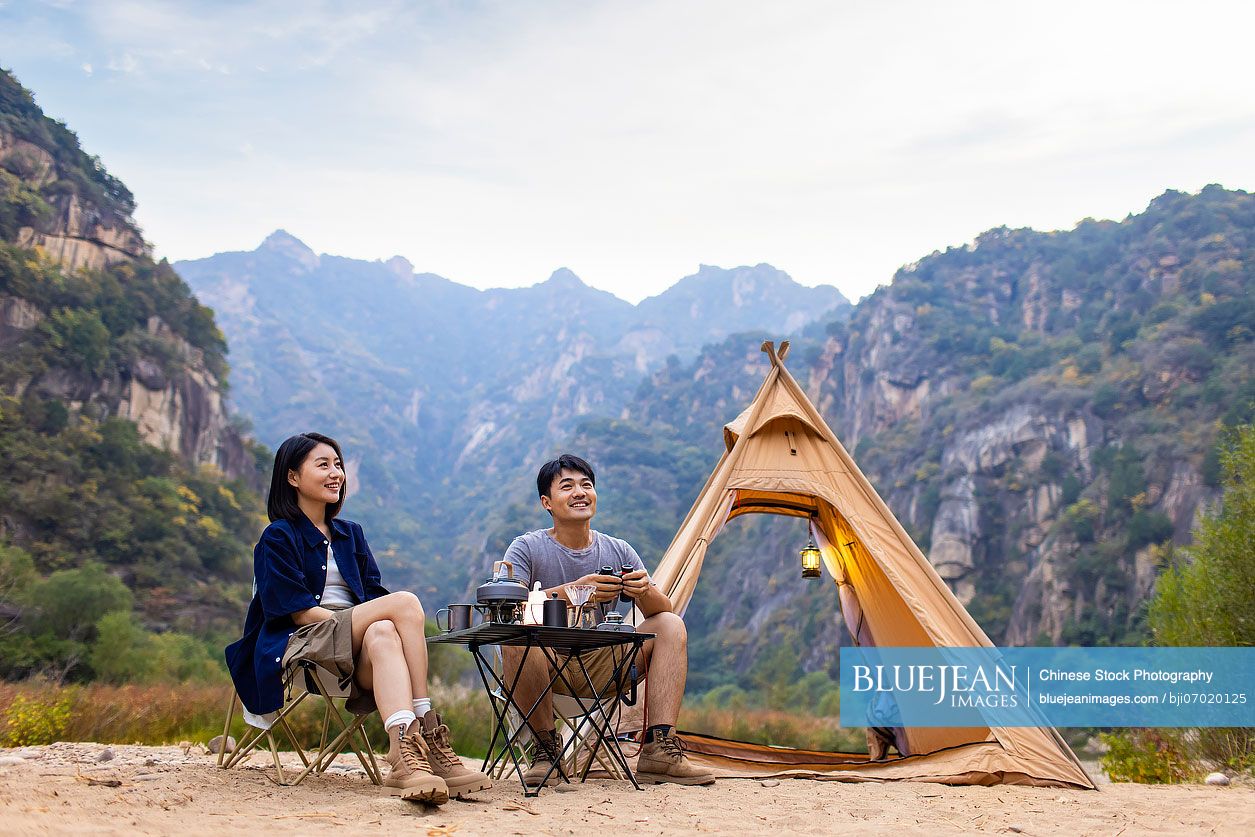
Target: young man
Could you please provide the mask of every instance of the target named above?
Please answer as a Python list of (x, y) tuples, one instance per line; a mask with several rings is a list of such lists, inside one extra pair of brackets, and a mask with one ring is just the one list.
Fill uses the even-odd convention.
[[(635, 773), (639, 781), (693, 785), (714, 783), (714, 773), (689, 763), (674, 732), (687, 678), (687, 634), (682, 619), (674, 613), (670, 600), (651, 581), (638, 553), (627, 542), (590, 529), (597, 506), (594, 471), (585, 460), (567, 453), (542, 465), (536, 480), (542, 507), (552, 515), (553, 528), (532, 531), (515, 538), (503, 556), (530, 588), (538, 580), (548, 596), (551, 592), (568, 601), (564, 585), (578, 582), (597, 586), (593, 599), (601, 618), (615, 607), (621, 595), (632, 600), (644, 617), (636, 629), (656, 635), (644, 643), (637, 667), (644, 677), (648, 725)], [(535, 650), (524, 659), (520, 648), (504, 647), (506, 670), (511, 675), (523, 665), (515, 695), (519, 706), (532, 706), (552, 676), (551, 665)], [(552, 704), (548, 694), (528, 720), (536, 738), (537, 753), (524, 779), (531, 786), (538, 785), (556, 759), (558, 748)], [(615, 661), (609, 653), (584, 658), (591, 678), (600, 678), (599, 688), (610, 680)], [(602, 567), (634, 568), (622, 578), (601, 573)], [(583, 677), (574, 664), (566, 669), (568, 681)], [(561, 680), (554, 688), (564, 692)]]

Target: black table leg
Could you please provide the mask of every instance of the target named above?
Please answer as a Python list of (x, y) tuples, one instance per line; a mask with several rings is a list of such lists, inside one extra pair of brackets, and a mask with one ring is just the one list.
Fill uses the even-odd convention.
[[(523, 772), (509, 736), (508, 714), (513, 702), (504, 689), (504, 685), (496, 675), (489, 661), (485, 660), (479, 646), (471, 646), (470, 649), (475, 659), (494, 717), (494, 727), (486, 753), (484, 763), (481, 769), (486, 775), (495, 770), (500, 759), (508, 755), (522, 784), (526, 787)], [(494, 679), (502, 689), (502, 693), (505, 698), (504, 706), (498, 708), (498, 702), (494, 696), (494, 690), (485, 672), (492, 673)], [(502, 751), (495, 756), (493, 752), (499, 737), (503, 739)]]
[[(567, 745), (561, 747), (557, 758), (534, 791), (528, 788), (514, 747), (524, 728), (528, 729), (534, 737), (539, 737), (536, 728), (532, 725), (531, 718), (546, 695), (551, 693), (558, 676), (552, 678), (529, 708), (525, 712), (515, 699), (516, 688), (522, 673), (521, 665), (508, 686), (490, 665), (485, 668), (501, 691), (507, 707), (499, 712), (493, 707), (497, 726), (494, 730), (490, 745), (496, 741), (499, 731), (504, 738), (503, 751), (498, 757), (492, 757), (491, 748), (486, 758), (485, 769), (496, 766), (501, 756), (508, 754), (515, 767), (526, 796), (538, 796), (540, 789), (556, 771), (563, 781), (570, 781), (562, 765), (562, 758)], [(525, 723), (510, 735), (508, 721), (508, 712), (511, 707), (519, 712)], [(523, 660), (533, 647), (549, 658), (548, 649), (532, 643), (530, 639), (524, 647)], [(480, 672), (491, 700), (493, 691), (484, 675), (485, 667), (480, 665)], [(477, 661), (483, 659), (476, 648), (475, 649)]]
[(607, 684), (601, 691), (613, 690), (614, 702), (610, 712), (598, 712), (605, 700), (592, 681), (581, 657), (577, 657), (581, 672), (590, 690), (596, 695), (592, 708), (585, 713), (585, 719), (596, 733), (597, 742), (581, 775), (581, 781), (586, 780), (592, 761), (603, 746), (609, 755), (623, 770), (637, 790), (641, 789), (628, 763), (614, 730), (614, 717), (621, 712), (618, 699), (625, 674), (632, 666), (644, 640), (633, 641), (630, 651), (626, 649), (623, 657), (616, 665)]
[[(537, 735), (533, 717), (546, 695), (551, 695), (557, 683), (562, 683), (569, 694), (576, 697), (582, 710), (572, 718), (576, 731), (591, 729), (598, 738), (580, 775), (581, 781), (586, 780), (593, 759), (599, 759), (603, 745), (613, 762), (623, 769), (636, 788), (640, 788), (615, 734), (616, 719), (622, 716), (619, 705), (625, 673), (633, 666), (649, 634), (607, 635), (601, 632), (537, 626), (485, 623), (464, 631), (428, 638), (429, 643), (459, 644), (471, 651), (482, 683), (489, 697), (493, 714), (493, 728), (483, 766), (486, 773), (505, 768), (502, 760), (508, 758), (527, 796), (537, 796), (547, 780), (556, 773), (566, 782), (571, 780), (561, 763), (577, 745), (576, 735), (559, 747), (555, 762), (535, 789), (528, 788), (519, 741), (525, 728)], [(522, 648), (524, 660), (535, 647), (550, 666), (551, 676), (529, 708), (520, 707), (516, 694), (523, 672), (522, 665), (511, 675), (497, 669), (483, 652), (483, 646), (505, 646)], [(582, 655), (601, 648), (623, 648), (624, 656), (614, 664), (608, 681), (601, 689), (592, 680)], [(511, 733), (511, 714), (518, 711), (525, 722)], [(573, 681), (582, 683), (590, 697), (581, 699)], [(606, 701), (613, 701), (608, 708), (602, 708)], [(559, 659), (559, 650), (567, 656)], [(614, 698), (606, 696), (611, 689)]]
[[(612, 718), (618, 711), (619, 686), (626, 671), (635, 658), (644, 640), (636, 639), (613, 670), (607, 686), (614, 689), (615, 705), (609, 713), (602, 713), (600, 724), (595, 716), (601, 711), (606, 687), (598, 688), (591, 679), (583, 660), (582, 652), (574, 652), (562, 660), (551, 649), (542, 648), (555, 672), (549, 686), (550, 690), (559, 679), (571, 695), (581, 702), (583, 711), (576, 722), (577, 731), (586, 723), (597, 733), (598, 740), (581, 775), (581, 781), (585, 781), (593, 759), (602, 746), (606, 747), (607, 753), (622, 768), (637, 790), (641, 789), (614, 734)], [(587, 698), (578, 698), (578, 691), (566, 677), (565, 670), (573, 658), (591, 696)], [(577, 744), (575, 735), (564, 745), (559, 758), (564, 757), (567, 750), (573, 749)]]

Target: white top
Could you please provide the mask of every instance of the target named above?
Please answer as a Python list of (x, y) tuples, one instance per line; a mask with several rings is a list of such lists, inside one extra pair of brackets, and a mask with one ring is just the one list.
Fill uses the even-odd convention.
[(326, 581), (322, 596), (319, 602), (321, 606), (336, 605), (350, 607), (358, 604), (352, 591), (346, 584), (335, 560), (330, 544), (327, 545)]

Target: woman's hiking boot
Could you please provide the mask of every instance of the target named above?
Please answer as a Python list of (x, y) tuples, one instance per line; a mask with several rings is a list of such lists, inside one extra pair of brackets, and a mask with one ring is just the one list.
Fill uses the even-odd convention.
[(389, 795), (413, 801), (443, 804), (449, 800), (449, 791), (445, 781), (434, 773), (424, 753), (421, 739), (415, 731), (401, 737), (396, 757), (389, 755), (386, 759), (392, 768), (383, 780), (383, 785)]
[(653, 741), (642, 745), (639, 755), (635, 775), (638, 781), (656, 783), (673, 783), (685, 785), (701, 785), (710, 784), (715, 781), (715, 775), (710, 770), (697, 767), (690, 762), (684, 754), (680, 740), (673, 730), (658, 730)]
[[(556, 732), (551, 729), (535, 731), (533, 738), (534, 744), (534, 752), (531, 764), (523, 776), (523, 783), (530, 788), (538, 788), (543, 780), (546, 787), (563, 781), (560, 773), (554, 766), (558, 759), (560, 744)], [(548, 780), (545, 775), (549, 774)]]
[(492, 787), (492, 782), (484, 773), (468, 769), (451, 747), (448, 727), (434, 710), (429, 710), (420, 721), (420, 732), (432, 772), (444, 781), (447, 786), (449, 795), (455, 797), (481, 790), (486, 790)]

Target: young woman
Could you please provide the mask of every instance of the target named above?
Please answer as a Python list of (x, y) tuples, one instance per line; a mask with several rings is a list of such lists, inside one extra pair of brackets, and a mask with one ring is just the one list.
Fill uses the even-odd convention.
[(350, 687), (349, 708), (360, 710), (376, 705), (389, 735), (389, 774), (383, 783), (389, 795), (440, 804), (455, 796), (492, 787), (486, 775), (466, 769), (449, 746), (449, 731), (431, 705), (426, 682), (428, 665), (422, 604), (411, 592), (387, 592), (360, 524), (338, 518), (346, 493), (346, 477), (339, 443), (324, 435), (306, 432), (285, 440), (277, 452), (267, 503), (270, 522), (254, 550), (255, 591), (247, 614), (243, 638), (226, 649), (227, 662), (241, 700), (248, 711), (262, 716), (282, 707), (282, 671), (300, 660), (309, 660), (338, 675), (342, 686)]

